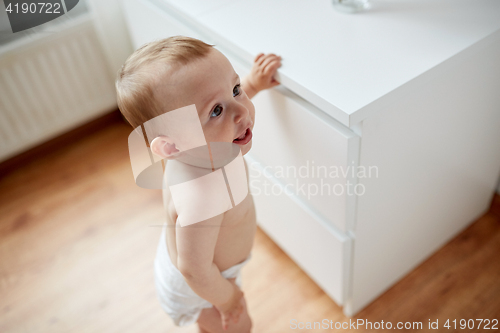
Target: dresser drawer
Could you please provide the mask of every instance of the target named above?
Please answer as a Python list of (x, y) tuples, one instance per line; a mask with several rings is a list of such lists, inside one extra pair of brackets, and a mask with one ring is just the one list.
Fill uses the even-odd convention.
[(333, 225), (341, 231), (345, 232), (353, 226), (355, 203), (355, 186), (358, 161), (359, 143), (359, 136), (286, 89), (278, 87), (271, 90), (261, 92), (254, 97), (253, 101), (256, 111), (255, 124), (253, 132), (252, 147), (249, 154), (277, 179), (285, 184), (287, 190), (300, 198), (323, 216)]
[[(258, 225), (270, 236), (277, 245), (333, 299), (340, 305), (344, 303), (347, 277), (349, 269), (351, 239), (342, 233), (337, 232), (327, 223), (308, 209), (301, 200), (292, 195), (287, 195), (282, 184), (271, 176), (267, 175), (263, 171), (251, 157), (245, 156), (249, 170), (250, 190), (253, 196), (256, 207)], [(272, 188), (269, 192), (263, 191), (264, 187)]]

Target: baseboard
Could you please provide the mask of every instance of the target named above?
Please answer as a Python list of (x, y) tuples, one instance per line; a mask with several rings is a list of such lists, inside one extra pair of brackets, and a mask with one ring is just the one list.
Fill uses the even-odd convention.
[(489, 212), (494, 214), (500, 216), (500, 194), (498, 193), (494, 193), (491, 204), (489, 210)]
[(125, 121), (118, 109), (117, 109), (102, 116), (61, 135), (54, 138), (26, 151), (12, 157), (0, 163), (0, 174), (4, 176), (16, 169), (20, 165), (25, 164), (38, 158), (45, 155), (50, 152), (65, 146), (88, 135), (100, 130), (111, 124)]

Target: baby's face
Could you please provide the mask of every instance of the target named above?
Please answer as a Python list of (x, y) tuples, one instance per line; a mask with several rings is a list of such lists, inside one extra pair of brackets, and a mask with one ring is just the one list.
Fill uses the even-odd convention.
[(207, 142), (233, 142), (239, 145), (244, 155), (251, 149), (252, 130), (254, 125), (255, 111), (253, 104), (240, 86), (240, 79), (226, 57), (216, 49), (212, 49), (206, 57), (197, 60), (171, 73), (166, 73), (157, 83), (154, 90), (156, 98), (164, 110), (172, 110), (189, 105), (195, 104), (205, 137)]

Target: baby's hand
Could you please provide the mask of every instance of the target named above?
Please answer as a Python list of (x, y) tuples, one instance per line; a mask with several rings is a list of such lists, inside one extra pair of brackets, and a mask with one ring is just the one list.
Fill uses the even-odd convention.
[(281, 66), (281, 57), (274, 54), (270, 54), (264, 55), (262, 52), (255, 57), (253, 66), (249, 75), (244, 79), (243, 88), (247, 94), (251, 98), (260, 91), (266, 89), (276, 86), (280, 84), (274, 77), (278, 68)]
[(238, 322), (239, 318), (242, 313), (244, 308), (243, 305), (243, 293), (235, 283), (234, 280), (236, 279), (228, 279), (234, 287), (233, 297), (226, 303), (220, 306), (215, 306), (218, 311), (220, 312), (222, 324), (223, 329), (226, 330), (230, 321), (233, 320), (236, 324)]

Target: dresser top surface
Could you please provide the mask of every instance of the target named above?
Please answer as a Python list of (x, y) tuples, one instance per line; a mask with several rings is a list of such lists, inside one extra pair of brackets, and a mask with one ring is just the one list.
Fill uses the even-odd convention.
[(279, 70), (279, 78), (282, 84), (346, 125), (352, 125), (352, 116), (367, 106), (500, 29), (500, 0), (372, 0), (370, 9), (354, 14), (341, 13), (333, 8), (331, 0), (215, 0), (211, 1), (195, 0), (163, 0), (224, 39), (250, 62), (259, 52), (274, 53), (282, 56), (282, 66)]

